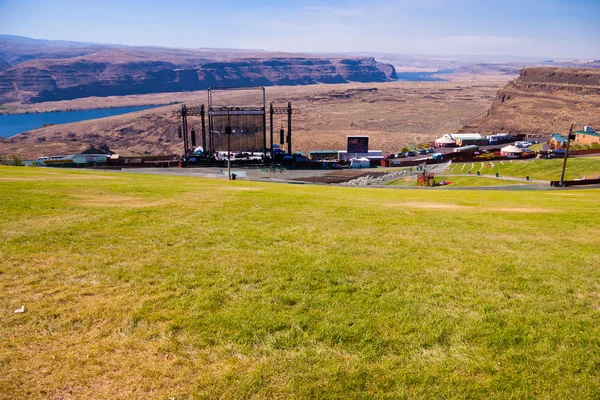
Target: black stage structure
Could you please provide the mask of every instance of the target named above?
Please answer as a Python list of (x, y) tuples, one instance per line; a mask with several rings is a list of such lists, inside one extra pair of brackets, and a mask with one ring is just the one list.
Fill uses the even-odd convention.
[[(275, 161), (277, 157), (274, 147), (274, 115), (287, 115), (287, 132), (281, 127), (279, 145), (287, 144), (287, 155), (292, 155), (292, 115), (299, 114), (300, 110), (292, 108), (291, 101), (284, 107), (275, 107), (271, 102), (267, 111), (266, 104), (266, 93), (264, 87), (254, 88), (208, 88), (208, 108), (203, 104), (198, 107), (189, 107), (184, 104), (173, 114), (181, 117), (181, 124), (178, 128), (178, 136), (183, 139), (183, 161), (189, 162), (191, 158), (207, 160), (214, 159), (219, 152), (230, 151), (238, 153), (262, 154), (263, 161)], [(258, 92), (258, 95), (249, 94), (246, 98), (254, 99), (246, 102), (255, 104), (249, 105), (236, 105), (229, 101), (223, 92), (236, 91), (242, 90)], [(190, 132), (188, 117), (201, 117), (201, 145), (204, 152), (199, 156), (193, 154), (196, 144), (196, 133), (193, 127)], [(267, 112), (269, 116), (269, 136), (267, 139)]]

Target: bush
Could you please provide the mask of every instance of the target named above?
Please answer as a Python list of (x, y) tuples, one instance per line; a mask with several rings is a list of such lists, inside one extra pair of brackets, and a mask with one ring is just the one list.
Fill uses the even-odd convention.
[(14, 155), (11, 157), (13, 162), (15, 166), (24, 166), (23, 162), (22, 161), (18, 155)]

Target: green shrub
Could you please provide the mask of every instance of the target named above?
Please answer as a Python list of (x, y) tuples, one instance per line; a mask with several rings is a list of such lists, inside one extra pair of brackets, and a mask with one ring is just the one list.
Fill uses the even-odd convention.
[(15, 166), (24, 166), (24, 164), (18, 155), (13, 155), (11, 158)]

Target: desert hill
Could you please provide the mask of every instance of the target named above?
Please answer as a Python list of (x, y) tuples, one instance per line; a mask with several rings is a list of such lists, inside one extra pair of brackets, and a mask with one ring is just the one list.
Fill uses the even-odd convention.
[(555, 132), (565, 132), (573, 122), (578, 128), (584, 125), (600, 126), (600, 69), (564, 68), (524, 68), (517, 79), (508, 83), (497, 95), (495, 100), (489, 110), (464, 126), (463, 131), (474, 131), (486, 133), (501, 132), (511, 132), (529, 134), (547, 134)]
[[(490, 106), (498, 90), (503, 87), (505, 81), (484, 84), (445, 82), (402, 82), (327, 84), (300, 86), (280, 86), (267, 88), (267, 101), (283, 106), (290, 100), (302, 113), (294, 117), (294, 150), (344, 149), (347, 134), (370, 134), (372, 148), (397, 153), (405, 144), (427, 142), (446, 132), (454, 132)], [(25, 160), (45, 155), (81, 152), (91, 145), (98, 147), (104, 144), (114, 151), (123, 154), (181, 154), (182, 142), (177, 136), (178, 119), (171, 114), (181, 106), (171, 105), (163, 107), (107, 118), (46, 127), (21, 134), (9, 139), (0, 139), (0, 155), (18, 154)], [(183, 102), (191, 106), (206, 103), (206, 91), (155, 94), (97, 99), (93, 103), (98, 106), (123, 105), (129, 100), (134, 104), (166, 104), (174, 101)], [(67, 101), (26, 105), (26, 110), (33, 112), (55, 109), (70, 109), (85, 108), (89, 98)], [(247, 91), (227, 93), (227, 100), (232, 104), (248, 104)], [(189, 123), (200, 132), (200, 118), (191, 117)], [(276, 131), (286, 123), (282, 117), (274, 121)]]
[(99, 97), (202, 90), (211, 87), (242, 87), (251, 86), (302, 85), (320, 83), (383, 82), (396, 78), (394, 66), (378, 62), (372, 57), (321, 57), (297, 54), (269, 53), (260, 51), (204, 49), (192, 50), (149, 47), (134, 47), (47, 41), (37, 42), (31, 39), (0, 36), (0, 103), (18, 102), (33, 103), (66, 100), (95, 96)]

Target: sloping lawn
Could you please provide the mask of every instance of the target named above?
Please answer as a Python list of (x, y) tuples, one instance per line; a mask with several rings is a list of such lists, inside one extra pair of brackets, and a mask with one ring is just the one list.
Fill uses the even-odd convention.
[[(548, 180), (559, 180), (562, 169), (563, 159), (553, 159), (549, 160), (541, 159), (534, 159), (532, 160), (520, 160), (486, 161), (470, 163), (466, 163), (465, 167), (461, 164), (455, 164), (450, 167), (449, 172), (453, 174), (466, 174), (470, 170), (474, 175), (478, 170), (483, 175), (494, 175), (498, 173), (502, 176), (507, 176), (523, 178), (529, 175), (531, 179)], [(600, 157), (587, 157), (568, 158), (565, 179), (570, 180), (584, 177), (593, 178), (600, 176)]]
[[(559, 398), (588, 399), (600, 397), (600, 190), (495, 191), (435, 191), (366, 189), (211, 180), (181, 177), (0, 167), (0, 398), (31, 399), (104, 398), (108, 399), (173, 398)], [(25, 313), (12, 312), (24, 305)]]
[[(519, 185), (527, 182), (501, 180), (503, 179), (490, 178), (478, 176), (470, 176), (436, 175), (435, 178), (436, 184), (439, 184), (443, 179), (452, 183), (444, 187), (483, 187), (500, 186)], [(413, 177), (403, 178), (388, 183), (389, 186), (417, 186), (416, 177), (412, 176)]]

